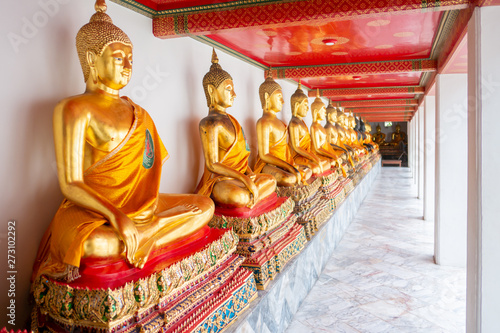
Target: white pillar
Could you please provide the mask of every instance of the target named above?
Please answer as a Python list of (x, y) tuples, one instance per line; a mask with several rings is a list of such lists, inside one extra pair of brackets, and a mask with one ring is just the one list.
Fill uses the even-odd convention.
[[(418, 183), (418, 178), (419, 176), (418, 171), (419, 157), (418, 153), (419, 145), (418, 147), (419, 139), (419, 117), (420, 115), (418, 111), (417, 111), (415, 115), (414, 124), (414, 130), (415, 134), (414, 139), (414, 168), (415, 172), (414, 183), (416, 186)], [(417, 194), (418, 197), (418, 185), (416, 188)]]
[(465, 267), (466, 263), (467, 235), (467, 113), (467, 74), (438, 74), (436, 80), (436, 127), (435, 202), (435, 260), (437, 264)]
[(418, 148), (417, 152), (418, 156), (418, 192), (417, 197), (421, 200), (424, 196), (423, 188), (424, 176), (424, 169), (423, 171), (424, 165), (424, 109), (422, 105), (421, 105), (418, 110)]
[(467, 332), (500, 332), (499, 310), (500, 306), (500, 206), (499, 197), (500, 179), (497, 171), (500, 164), (500, 150), (498, 146), (498, 126), (500, 122), (500, 66), (498, 62), (500, 51), (498, 36), (500, 29), (500, 7), (483, 7), (476, 8), (468, 26), (468, 72), (469, 76), (468, 93), (469, 97), (468, 142), (468, 247), (467, 270)]
[(411, 141), (409, 145), (409, 156), (410, 160), (409, 165), (411, 170), (412, 178), (416, 177), (415, 176), (414, 159), (414, 153), (415, 133), (414, 127), (415, 123), (415, 116), (411, 119), (410, 126), (410, 135)]
[(413, 135), (412, 126), (412, 121), (409, 121), (407, 126), (408, 132), (408, 166), (410, 170), (411, 174), (413, 174), (412, 165), (412, 144), (413, 140), (412, 135)]
[(424, 176), (424, 220), (434, 220), (435, 180), (435, 112), (436, 100), (435, 96), (426, 96), (424, 100)]

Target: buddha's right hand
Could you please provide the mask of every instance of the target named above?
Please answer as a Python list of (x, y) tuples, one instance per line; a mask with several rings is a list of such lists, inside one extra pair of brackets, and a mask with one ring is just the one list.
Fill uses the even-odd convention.
[(118, 234), (124, 243), (125, 247), (126, 254), (126, 258), (129, 263), (136, 266), (135, 257), (138, 248), (139, 240), (139, 235), (135, 223), (125, 214), (119, 211), (114, 217), (115, 221), (114, 225), (116, 225)]
[(258, 202), (259, 194), (259, 193), (258, 189), (253, 180), (249, 177), (244, 177), (246, 178), (244, 182), (245, 185), (248, 189), (250, 193), (250, 199), (251, 199), (247, 207), (251, 208), (252, 207)]
[(292, 166), (292, 173), (296, 176), (297, 182), (295, 183), (300, 184), (301, 180), (302, 180), (302, 176), (299, 170), (296, 168)]

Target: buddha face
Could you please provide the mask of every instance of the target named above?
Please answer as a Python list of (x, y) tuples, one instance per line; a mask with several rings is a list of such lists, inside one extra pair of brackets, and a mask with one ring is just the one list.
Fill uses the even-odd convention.
[(309, 109), (308, 99), (306, 98), (305, 98), (300, 102), (301, 103), (297, 102), (295, 104), (294, 111), (295, 109), (294, 115), (300, 117), (304, 117), (306, 116)]
[(337, 117), (338, 123), (339, 125), (343, 127), (344, 125), (344, 117), (342, 114)]
[(276, 112), (280, 112), (282, 109), (284, 102), (283, 96), (281, 90), (275, 90), (268, 99), (269, 107), (270, 110)]
[(94, 72), (97, 77), (93, 79), (111, 89), (118, 90), (126, 86), (130, 81), (132, 70), (132, 46), (124, 44), (120, 42), (114, 42), (105, 47), (101, 55), (95, 56), (95, 60), (93, 64)]
[(401, 129), (400, 125), (399, 124), (395, 126), (397, 127), (395, 129), (397, 133), (399, 133)]
[(328, 122), (334, 123), (337, 122), (337, 113), (335, 112), (331, 112), (327, 113), (327, 118)]
[(209, 85), (208, 89), (211, 99), (211, 107), (220, 107), (224, 109), (232, 106), (234, 99), (236, 96), (234, 89), (233, 81), (230, 79), (225, 79), (216, 89), (211, 85)]
[(318, 120), (321, 121), (325, 120), (326, 116), (326, 109), (324, 106), (322, 107), (318, 110), (316, 112)]

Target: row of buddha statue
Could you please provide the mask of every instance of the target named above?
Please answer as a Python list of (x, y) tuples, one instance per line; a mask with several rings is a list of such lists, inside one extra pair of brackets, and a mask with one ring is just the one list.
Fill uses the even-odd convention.
[[(259, 93), (264, 115), (257, 121), (258, 155), (253, 172), (248, 163), (250, 152), (241, 127), (235, 118), (227, 113), (227, 108), (232, 106), (235, 95), (232, 77), (221, 68), (215, 51), (213, 51), (211, 70), (204, 76), (203, 83), (209, 109), (209, 115), (201, 120), (199, 129), (205, 160), (205, 172), (197, 188), (197, 193), (211, 196), (216, 203), (238, 207), (251, 207), (275, 191), (276, 186), (292, 186), (306, 182), (313, 174), (319, 175), (333, 168), (342, 168), (342, 162), (350, 157), (357, 159), (369, 149), (375, 146), (367, 136), (369, 132), (362, 134), (355, 130), (355, 117), (348, 116), (330, 104), (328, 108), (318, 96), (311, 105), (313, 120), (310, 130), (303, 119), (309, 111), (308, 96), (303, 92), (299, 81), (299, 87), (291, 97), (292, 117), (287, 127), (277, 116), (282, 109), (284, 103), (282, 87), (269, 75), (259, 89)], [(326, 119), (327, 123), (325, 127), (320, 123)]]
[(407, 142), (407, 136), (405, 132), (401, 131), (401, 127), (398, 123), (395, 128), (395, 131), (391, 133), (391, 141), (389, 142), (386, 141), (386, 134), (381, 131), (381, 127), (378, 124), (376, 128), (376, 132), (373, 136), (373, 141), (379, 145), (380, 146), (388, 146), (386, 145), (394, 146), (398, 146), (401, 142), (406, 144)]
[[(53, 121), (58, 178), (64, 199), (42, 239), (33, 269), (32, 288), (35, 304), (32, 328), (35, 332), (46, 329), (114, 332), (120, 329), (155, 332), (162, 328), (171, 332), (205, 331), (229, 325), (269, 282), (312, 236), (318, 224), (311, 225), (311, 216), (326, 218), (334, 210), (324, 208), (345, 194), (344, 188), (362, 168), (366, 172), (377, 159), (377, 145), (371, 141), (368, 124), (356, 125), (356, 120), (331, 105), (327, 107), (318, 96), (311, 105), (313, 121), (310, 130), (303, 120), (309, 109), (308, 99), (300, 85), (291, 98), (292, 118), (288, 126), (276, 117), (284, 103), (282, 88), (270, 75), (258, 89), (264, 114), (257, 122), (258, 156), (253, 170), (248, 163), (250, 152), (242, 128), (236, 119), (225, 111), (232, 106), (235, 96), (233, 78), (221, 67), (214, 50), (210, 70), (203, 78), (203, 87), (209, 109), (208, 115), (200, 121), (199, 130), (205, 163), (203, 175), (194, 194), (159, 194), (162, 165), (168, 154), (148, 113), (128, 98), (118, 95), (131, 79), (133, 47), (127, 35), (107, 16), (105, 0), (96, 0), (96, 12), (77, 34), (76, 45), (86, 85), (85, 93), (64, 99), (55, 107)], [(278, 194), (284, 192), (298, 194), (293, 198)]]

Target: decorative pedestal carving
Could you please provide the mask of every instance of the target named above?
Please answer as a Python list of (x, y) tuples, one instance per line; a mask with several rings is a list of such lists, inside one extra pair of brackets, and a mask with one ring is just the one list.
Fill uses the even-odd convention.
[(161, 330), (167, 332), (178, 332), (220, 330), (235, 320), (256, 296), (256, 287), (252, 274), (240, 267), (244, 259), (235, 254), (238, 238), (231, 230), (221, 230), (205, 228), (205, 237), (198, 242), (179, 246), (174, 250), (155, 253), (142, 270), (131, 268), (125, 271), (117, 270), (125, 264), (123, 260), (100, 266), (95, 261), (90, 268), (81, 270), (83, 276), (70, 283), (64, 283), (41, 276), (32, 286), (36, 304), (32, 314), (32, 330), (36, 332), (48, 330), (54, 332), (60, 332), (77, 330), (83, 332), (157, 332)]
[(264, 289), (267, 285), (286, 264), (290, 259), (301, 251), (304, 246), (306, 239), (302, 226), (295, 224), (296, 218), (293, 213), (295, 202), (290, 198), (279, 197), (275, 194), (251, 209), (245, 208), (230, 208), (216, 207), (214, 216), (209, 225), (213, 227), (222, 228), (232, 227), (239, 237), (240, 241), (237, 247), (237, 253), (243, 256), (245, 260), (242, 265), (254, 272), (257, 288)]

